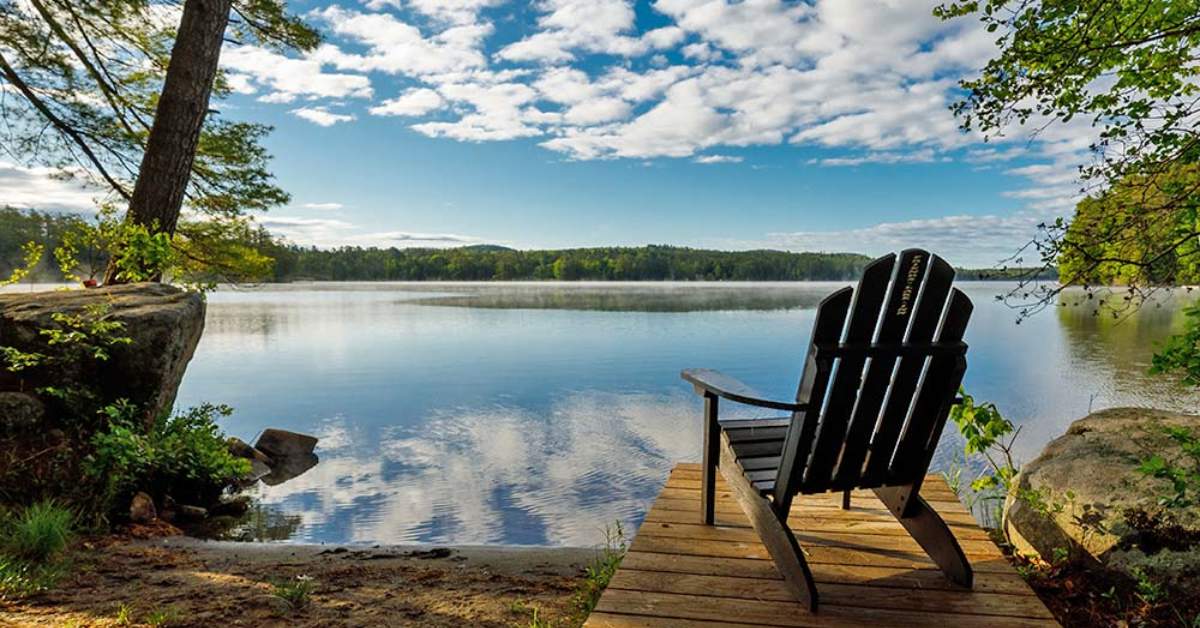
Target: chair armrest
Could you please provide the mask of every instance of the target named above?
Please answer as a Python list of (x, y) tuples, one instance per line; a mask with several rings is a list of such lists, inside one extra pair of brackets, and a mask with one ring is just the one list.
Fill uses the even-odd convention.
[(697, 393), (715, 395), (735, 402), (753, 406), (783, 410), (796, 411), (804, 410), (807, 406), (804, 404), (766, 399), (763, 395), (734, 378), (714, 370), (706, 369), (686, 369), (681, 372), (681, 378), (693, 384)]

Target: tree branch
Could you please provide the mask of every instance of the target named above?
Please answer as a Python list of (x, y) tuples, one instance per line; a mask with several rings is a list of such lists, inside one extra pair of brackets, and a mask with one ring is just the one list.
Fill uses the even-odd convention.
[(88, 158), (100, 174), (115, 192), (128, 201), (131, 197), (130, 193), (114, 178), (109, 174), (103, 163), (95, 154), (79, 132), (56, 115), (24, 81), (15, 71), (0, 51), (0, 72), (12, 85), (18, 89), (30, 104), (63, 134), (72, 140)]

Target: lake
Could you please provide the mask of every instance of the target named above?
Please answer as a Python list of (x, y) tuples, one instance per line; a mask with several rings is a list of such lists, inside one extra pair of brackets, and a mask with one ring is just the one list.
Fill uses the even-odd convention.
[[(793, 398), (817, 302), (843, 283), (638, 283), (321, 283), (227, 290), (210, 293), (206, 330), (181, 387), (178, 403), (185, 406), (207, 401), (229, 404), (237, 410), (222, 427), (249, 442), (264, 428), (277, 427), (318, 435), (319, 465), (285, 484), (255, 489), (261, 504), (241, 537), (304, 542), (589, 545), (602, 541), (605, 525), (619, 520), (633, 530), (676, 461), (699, 460), (701, 402), (677, 374), (684, 367), (715, 367), (779, 398)], [(1026, 460), (1091, 409), (1134, 404), (1193, 411), (1200, 406), (1200, 394), (1146, 373), (1155, 345), (1181, 323), (1184, 294), (1168, 296), (1119, 321), (1093, 315), (1088, 305), (1051, 308), (1017, 326), (1015, 311), (994, 299), (1012, 284), (960, 283), (977, 305), (966, 339), (970, 346), (966, 386), (978, 399), (991, 400), (1022, 429), (1016, 452)], [(945, 469), (959, 445), (950, 425), (934, 466)]]

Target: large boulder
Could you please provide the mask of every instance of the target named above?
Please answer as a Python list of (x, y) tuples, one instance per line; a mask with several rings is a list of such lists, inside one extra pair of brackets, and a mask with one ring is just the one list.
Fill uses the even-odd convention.
[(42, 329), (61, 326), (53, 320), (55, 314), (77, 315), (85, 313), (89, 306), (104, 307), (107, 319), (121, 322), (125, 327), (115, 335), (128, 337), (132, 342), (113, 346), (107, 361), (79, 360), (54, 368), (34, 368), (0, 378), (0, 390), (32, 390), (41, 386), (96, 385), (104, 402), (125, 398), (144, 410), (147, 422), (171, 408), (187, 364), (192, 356), (203, 331), (206, 302), (201, 295), (158, 283), (140, 283), (90, 289), (0, 294), (0, 346), (10, 346), (28, 352), (53, 353), (60, 349), (48, 346)]
[(34, 396), (20, 392), (0, 392), (0, 435), (7, 433), (20, 433), (30, 431), (36, 428), (40, 425), (45, 413), (44, 404)]
[(1017, 479), (1018, 489), (1008, 502), (1005, 517), (1006, 530), (1017, 551), (1052, 561), (1065, 555), (1076, 561), (1101, 565), (1136, 577), (1139, 572), (1179, 586), (1188, 581), (1200, 585), (1200, 507), (1162, 507), (1161, 498), (1175, 495), (1170, 481), (1137, 471), (1142, 462), (1155, 455), (1188, 470), (1193, 464), (1179, 443), (1170, 438), (1166, 428), (1183, 427), (1200, 437), (1200, 416), (1137, 408), (1114, 408), (1094, 413), (1073, 423), (1064, 435), (1050, 442), (1038, 458), (1025, 465)]

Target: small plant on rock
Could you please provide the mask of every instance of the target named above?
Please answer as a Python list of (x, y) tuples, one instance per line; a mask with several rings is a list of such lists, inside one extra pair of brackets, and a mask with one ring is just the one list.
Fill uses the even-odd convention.
[(1187, 508), (1196, 504), (1200, 496), (1200, 436), (1183, 427), (1168, 427), (1163, 430), (1168, 438), (1178, 444), (1183, 452), (1187, 462), (1181, 463), (1172, 461), (1159, 454), (1153, 454), (1141, 460), (1137, 470), (1144, 475), (1167, 480), (1171, 485), (1171, 491), (1158, 497), (1159, 505), (1168, 508)]

